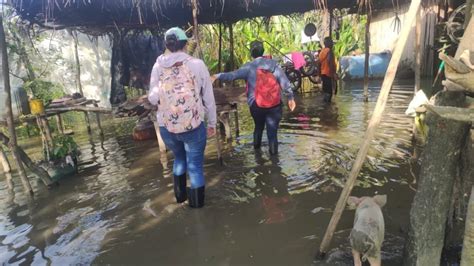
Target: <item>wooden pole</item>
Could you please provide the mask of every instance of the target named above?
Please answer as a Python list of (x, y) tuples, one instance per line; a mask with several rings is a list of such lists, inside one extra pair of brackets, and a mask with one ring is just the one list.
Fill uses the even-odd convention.
[(167, 149), (166, 150), (166, 146), (160, 133), (159, 128), (158, 122), (154, 121), (154, 125), (157, 137), (157, 139), (159, 147), (160, 153), (166, 153)]
[(6, 173), (12, 172), (11, 171), (11, 167), (7, 157), (2, 147), (0, 145), (0, 160), (3, 167), (3, 171)]
[(323, 239), (319, 251), (321, 256), (324, 256), (328, 249), (331, 242), (332, 238), (349, 196), (355, 183), (357, 177), (363, 164), (376, 130), (381, 121), (382, 115), (386, 105), (389, 93), (393, 83), (397, 70), (399, 62), (401, 57), (417, 12), (420, 7), (421, 0), (413, 0), (410, 5), (409, 9), (406, 16), (405, 24), (400, 34), (387, 70), (374, 111), (365, 134), (364, 139), (343, 190), (339, 198), (335, 209)]
[(46, 160), (49, 161), (50, 159), (50, 147), (47, 139), (43, 129), (43, 125), (39, 116), (37, 114), (36, 119), (37, 125), (40, 132), (41, 137), (42, 141), (43, 147), (46, 153)]
[(369, 70), (370, 50), (370, 29), (371, 15), (368, 10), (368, 7), (367, 10), (367, 21), (365, 27), (365, 51), (364, 72), (364, 101), (368, 103), (368, 97), (369, 77)]
[(219, 40), (218, 57), (218, 73), (221, 73), (222, 71), (222, 25), (223, 24), (219, 23)]
[(193, 8), (192, 6), (193, 22), (194, 25), (193, 30), (193, 34), (196, 41), (196, 47), (198, 52), (198, 56), (202, 59), (203, 57), (202, 50), (200, 46), (200, 42), (198, 26), (198, 21), (197, 17), (198, 13), (198, 5), (197, 0), (192, 0), (192, 2)]
[(51, 147), (53, 144), (53, 139), (51, 131), (48, 120), (47, 116), (43, 115), (41, 115), (40, 118), (41, 123), (42, 123), (45, 134), (48, 142)]
[(419, 90), (421, 89), (421, 63), (422, 59), (421, 48), (421, 8), (420, 8), (417, 13), (416, 17), (415, 28), (415, 42), (416, 40), (415, 47), (415, 87), (414, 89), (415, 93)]
[(33, 190), (28, 180), (23, 164), (20, 159), (18, 152), (17, 142), (15, 129), (12, 110), (11, 93), (10, 81), (9, 77), (10, 73), (9, 74), (8, 56), (6, 46), (5, 34), (3, 26), (3, 17), (0, 13), (0, 42), (1, 64), (4, 83), (5, 99), (6, 117), (10, 138), (8, 145), (12, 153), (12, 155), (17, 166), (18, 172), (25, 190), (28, 193), (33, 194)]
[[(97, 123), (97, 125), (100, 131), (100, 135), (103, 136), (104, 136), (103, 130), (101, 124), (100, 118), (100, 114), (97, 112), (95, 112)], [(97, 103), (94, 103), (94, 107), (99, 108)]]
[(90, 120), (88, 114), (88, 112), (86, 111), (84, 111), (84, 115), (87, 128), (87, 131), (90, 135), (91, 131)]
[(54, 117), (56, 117), (57, 126), (58, 130), (61, 134), (64, 134), (64, 128), (61, 116), (62, 115), (58, 114)]

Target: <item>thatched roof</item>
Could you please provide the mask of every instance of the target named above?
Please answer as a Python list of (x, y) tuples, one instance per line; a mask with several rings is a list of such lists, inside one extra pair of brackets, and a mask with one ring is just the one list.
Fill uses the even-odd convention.
[[(189, 24), (192, 20), (192, 9), (191, 0), (9, 0), (10, 4), (14, 7), (23, 19), (45, 26), (64, 27), (80, 27), (99, 28), (103, 30), (121, 27), (137, 28), (164, 27)], [(285, 15), (307, 11), (317, 8), (319, 0), (198, 0), (199, 9), (198, 22), (205, 24), (224, 22), (234, 22), (242, 19), (262, 16)], [(358, 0), (327, 0), (329, 7), (346, 8), (355, 8)], [(376, 5), (391, 5), (391, 1), (385, 0), (374, 0)], [(403, 2), (407, 0), (399, 0)]]

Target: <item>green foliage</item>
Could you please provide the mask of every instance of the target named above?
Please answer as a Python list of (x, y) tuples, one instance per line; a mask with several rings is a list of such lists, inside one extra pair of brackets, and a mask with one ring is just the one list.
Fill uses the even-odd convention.
[[(51, 161), (63, 159), (64, 158), (68, 155), (77, 156), (78, 154), (78, 146), (77, 144), (71, 136), (67, 135), (58, 135), (53, 138), (53, 144), (50, 156)], [(45, 154), (46, 156), (46, 150), (45, 152), (44, 150)]]
[(24, 82), (24, 88), (31, 93), (33, 97), (37, 99), (42, 99), (46, 104), (53, 99), (59, 98), (64, 96), (64, 91), (62, 87), (58, 84), (40, 79), (33, 80)]
[(339, 32), (339, 39), (335, 41), (334, 48), (334, 53), (337, 59), (338, 57), (349, 55), (351, 52), (359, 49), (361, 52), (365, 52), (365, 25), (367, 20), (367, 16), (360, 16), (350, 15), (343, 17), (340, 27)]
[[(322, 23), (321, 12), (310, 12), (303, 14), (298, 14), (290, 16), (276, 16), (269, 18), (259, 18), (243, 20), (233, 24), (234, 40), (234, 64), (236, 68), (252, 59), (248, 49), (250, 42), (257, 39), (265, 42), (265, 53), (278, 57), (293, 51), (304, 51), (309, 50), (314, 51), (320, 49), (320, 44), (316, 42), (305, 44), (301, 44), (301, 33), (305, 25), (310, 22), (314, 23), (320, 30)], [(366, 16), (359, 17), (346, 15), (343, 11), (339, 11), (342, 18), (339, 35), (339, 41), (335, 41), (335, 53), (337, 57), (344, 56), (357, 49), (364, 49), (364, 39)], [(203, 52), (203, 58), (211, 73), (216, 73), (218, 69), (219, 25), (206, 25), (201, 28), (201, 40)], [(230, 59), (230, 41), (228, 27), (222, 26), (223, 39), (222, 44), (222, 71), (229, 71)]]

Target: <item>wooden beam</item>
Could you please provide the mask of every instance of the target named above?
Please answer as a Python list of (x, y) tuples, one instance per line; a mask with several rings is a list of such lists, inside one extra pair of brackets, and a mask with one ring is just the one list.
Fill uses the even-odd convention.
[(369, 123), (362, 143), (343, 190), (341, 193), (320, 247), (319, 251), (321, 256), (324, 256), (328, 249), (334, 233), (346, 204), (348, 198), (352, 190), (361, 168), (364, 162), (372, 140), (374, 138), (375, 132), (381, 120), (388, 98), (388, 96), (392, 86), (402, 54), (417, 13), (421, 3), (421, 0), (413, 0), (406, 15), (405, 24), (400, 34), (387, 70), (374, 111)]
[(69, 107), (61, 107), (46, 109), (46, 111), (45, 111), (48, 116), (50, 115), (54, 115), (59, 112), (75, 111), (90, 112), (97, 112), (107, 114), (112, 113), (112, 111), (113, 110), (104, 108), (98, 107), (76, 106), (71, 106)]
[(33, 194), (33, 190), (29, 182), (22, 162), (19, 156), (16, 135), (13, 117), (11, 97), (11, 91), (9, 75), (10, 75), (8, 57), (6, 46), (6, 42), (4, 29), (3, 24), (3, 17), (0, 12), (0, 42), (1, 64), (2, 71), (4, 84), (5, 97), (6, 119), (10, 136), (10, 140), (8, 144), (17, 167), (18, 172), (26, 193)]

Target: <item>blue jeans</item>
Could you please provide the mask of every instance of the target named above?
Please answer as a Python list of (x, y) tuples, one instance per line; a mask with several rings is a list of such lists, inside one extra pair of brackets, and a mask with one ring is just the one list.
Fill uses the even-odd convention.
[(160, 127), (160, 133), (166, 145), (173, 153), (175, 157), (173, 168), (173, 173), (176, 177), (188, 173), (191, 185), (191, 188), (196, 188), (204, 186), (205, 182), (203, 172), (204, 151), (206, 146), (207, 132), (203, 122), (199, 127), (191, 131), (177, 134), (169, 132), (165, 127)]

